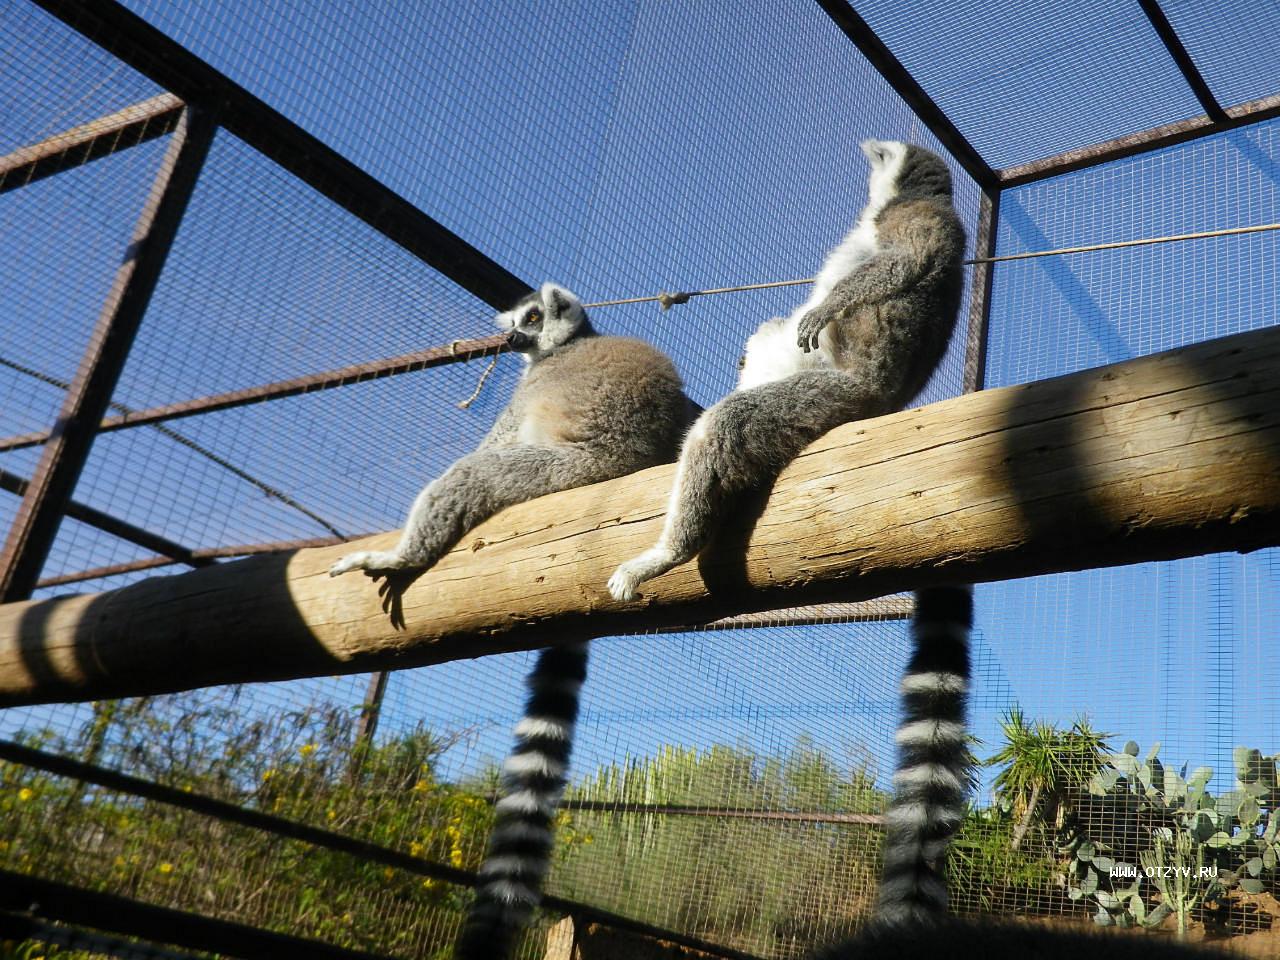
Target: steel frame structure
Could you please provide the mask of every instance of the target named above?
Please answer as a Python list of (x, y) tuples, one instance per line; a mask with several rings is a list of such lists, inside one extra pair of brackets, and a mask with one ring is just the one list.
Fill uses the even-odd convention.
[[(29, 0), (168, 91), (0, 158), (0, 194), (160, 137), (173, 138), (135, 228), (132, 256), (121, 266), (56, 422), (43, 431), (0, 438), (0, 452), (40, 446), (42, 457), (31, 479), (0, 472), (0, 489), (23, 498), (0, 555), (0, 602), (26, 599), (32, 590), (172, 564), (205, 565), (224, 557), (288, 550), (334, 542), (340, 537), (200, 548), (180, 544), (72, 500), (75, 484), (99, 432), (128, 429), (462, 361), (504, 350), (501, 337), (471, 340), (108, 417), (108, 405), (212, 140), (219, 129), (227, 130), (484, 302), (502, 308), (530, 289), (529, 285), (360, 168), (114, 0)], [(1156, 0), (1139, 0), (1142, 10), (1205, 112), (1195, 117), (1001, 169), (992, 168), (847, 0), (816, 0), (819, 6), (949, 152), (982, 191), (975, 247), (963, 380), (965, 391), (982, 389), (1001, 191), (1280, 116), (1280, 95), (1222, 107)], [(39, 573), (64, 515), (154, 552), (151, 558), (41, 579)], [(164, 802), (190, 806), (204, 801), (108, 771), (0, 743), (5, 760), (23, 762)], [(246, 949), (269, 949), (257, 934), (140, 904), (111, 902), (100, 905), (95, 923), (116, 914), (134, 924), (227, 938)], [(789, 624), (909, 616), (910, 602), (898, 599), (887, 606), (843, 605), (779, 612)], [(360, 843), (227, 805), (207, 812), (259, 826), (328, 846)], [(708, 950), (712, 945), (549, 897), (548, 905), (627, 929), (637, 929)], [(374, 674), (359, 725), (359, 738), (370, 739), (376, 727), (387, 675)], [(453, 868), (407, 864), (408, 858), (392, 850), (351, 850), (439, 877)], [(706, 625), (713, 630), (764, 625), (748, 617)], [(51, 902), (71, 902), (75, 891), (49, 888)], [(5, 874), (0, 877), (0, 898), (17, 881)], [(466, 884), (473, 879), (456, 870), (446, 879)]]

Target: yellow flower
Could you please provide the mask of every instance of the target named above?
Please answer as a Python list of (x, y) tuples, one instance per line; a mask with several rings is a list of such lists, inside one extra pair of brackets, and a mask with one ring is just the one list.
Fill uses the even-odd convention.
[(419, 779), (414, 784), (412, 788), (413, 792), (419, 793), (423, 793), (427, 792), (431, 789), (430, 785), (427, 781)]
[(173, 872), (174, 868), (173, 864), (168, 862), (162, 862), (157, 866), (157, 870), (162, 874), (167, 875)]
[(269, 769), (263, 773), (262, 777), (262, 781), (265, 783), (272, 779), (276, 774), (276, 770), (272, 769)]
[(333, 821), (336, 817), (336, 811), (332, 809), (328, 809), (326, 816), (329, 821)]
[(414, 857), (419, 857), (422, 855), (424, 847), (421, 843), (414, 841), (410, 843), (409, 849), (410, 855)]
[(389, 881), (393, 879), (395, 875), (394, 869), (389, 867), (385, 867), (383, 873), (384, 879)]
[(317, 747), (314, 743), (303, 744), (299, 751), (300, 756), (304, 759), (308, 757), (316, 751)]
[(32, 789), (24, 787), (18, 792), (18, 800), (22, 802), (29, 801), (34, 796), (34, 792)]

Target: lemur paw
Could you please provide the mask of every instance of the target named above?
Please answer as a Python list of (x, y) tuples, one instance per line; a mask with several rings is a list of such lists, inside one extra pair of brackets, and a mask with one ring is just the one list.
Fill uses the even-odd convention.
[(401, 566), (397, 556), (392, 552), (360, 551), (346, 555), (333, 564), (328, 571), (330, 577), (335, 577), (343, 573), (353, 570), (385, 570), (396, 569)]
[(798, 344), (806, 354), (819, 348), (819, 335), (830, 320), (816, 311), (811, 311), (800, 319), (798, 326)]
[(620, 564), (608, 581), (609, 592), (616, 601), (627, 601), (634, 600), (638, 594), (638, 587), (641, 581), (639, 574), (633, 569), (634, 561)]

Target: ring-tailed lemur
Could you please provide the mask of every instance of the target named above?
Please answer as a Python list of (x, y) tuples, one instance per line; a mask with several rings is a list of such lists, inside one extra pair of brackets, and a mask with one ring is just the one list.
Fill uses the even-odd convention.
[[(503, 508), (561, 490), (606, 480), (674, 459), (692, 411), (673, 363), (653, 346), (634, 339), (596, 335), (578, 298), (558, 285), (546, 284), (497, 317), (512, 347), (528, 363), (522, 381), (479, 448), (456, 462), (417, 496), (397, 546), (391, 551), (361, 551), (344, 556), (330, 568), (330, 576), (359, 568), (375, 576), (431, 566), (468, 531)], [(580, 687), (586, 675), (587, 645), (579, 642), (543, 650), (528, 680), (530, 692), (524, 716), (515, 728), (516, 746), (503, 765), (502, 792), (486, 859), (480, 869), (476, 896), (454, 952), (458, 960), (497, 960), (505, 956), (538, 900), (541, 881), (549, 864), (554, 816), (565, 782)]]
[(417, 495), (396, 547), (388, 551), (359, 551), (344, 556), (328, 569), (331, 576), (358, 569), (373, 573), (430, 567), (469, 530), (506, 507), (558, 491), (610, 479), (673, 460), (690, 411), (679, 376), (671, 360), (649, 344), (634, 339), (596, 334), (577, 296), (549, 282), (495, 319), (508, 332), (508, 343), (528, 364), (508, 404), (475, 451), (463, 457)]
[(952, 205), (950, 173), (941, 159), (925, 149), (900, 143), (866, 140), (861, 146), (870, 163), (869, 200), (854, 228), (825, 261), (807, 301), (789, 316), (766, 321), (748, 340), (737, 389), (699, 417), (683, 446), (661, 536), (654, 547), (618, 567), (608, 585), (617, 600), (634, 599), (639, 585), (695, 557), (709, 542), (731, 498), (767, 487), (804, 447), (839, 424), (901, 409), (924, 385), (943, 356), (955, 324), (961, 296), (964, 231)]
[(944, 863), (949, 844), (963, 820), (973, 764), (969, 750), (965, 710), (969, 676), (969, 637), (972, 626), (972, 590), (967, 587), (937, 587), (918, 591), (912, 627), (914, 650), (901, 682), (902, 718), (895, 737), (899, 752), (892, 797), (886, 817), (881, 885), (870, 923), (852, 939), (818, 952), (812, 960), (866, 960), (889, 957), (899, 960), (1080, 960), (1208, 960), (1225, 955), (1148, 936), (1084, 931), (1072, 932), (1000, 921), (963, 920), (949, 915)]

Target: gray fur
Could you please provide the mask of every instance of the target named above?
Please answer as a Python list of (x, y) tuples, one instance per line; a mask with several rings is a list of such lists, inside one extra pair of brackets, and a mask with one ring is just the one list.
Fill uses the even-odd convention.
[[(904, 404), (921, 389), (946, 349), (960, 304), (963, 284), (962, 261), (965, 239), (964, 230), (952, 206), (950, 173), (939, 157), (917, 146), (908, 146), (895, 185), (896, 191), (875, 217), (877, 249), (871, 257), (838, 283), (819, 307), (809, 312), (800, 322), (798, 343), (805, 352), (819, 348), (819, 333), (832, 323), (830, 350), (837, 368), (871, 365), (883, 391), (898, 393)], [(906, 381), (895, 378), (904, 372), (910, 376)]]
[(818, 277), (814, 297), (789, 318), (766, 321), (748, 343), (738, 389), (702, 414), (684, 442), (662, 536), (653, 548), (619, 566), (608, 583), (617, 600), (634, 599), (639, 585), (693, 558), (707, 546), (734, 495), (767, 488), (803, 448), (839, 424), (899, 410), (922, 389), (945, 352), (956, 321), (962, 289), (963, 229), (951, 203), (949, 174), (940, 158), (918, 147), (869, 140), (862, 146), (873, 166), (869, 202), (857, 226), (828, 259)]
[(577, 297), (560, 287), (548, 283), (497, 318), (508, 330), (513, 349), (521, 353), (529, 366), (508, 404), (476, 451), (460, 459), (416, 497), (396, 548), (389, 551), (360, 551), (344, 556), (329, 569), (332, 576), (358, 569), (376, 572), (430, 567), (473, 527), (504, 508), (554, 492), (606, 480), (674, 459), (686, 420), (687, 404), (676, 369), (668, 357), (643, 341), (595, 334)]

